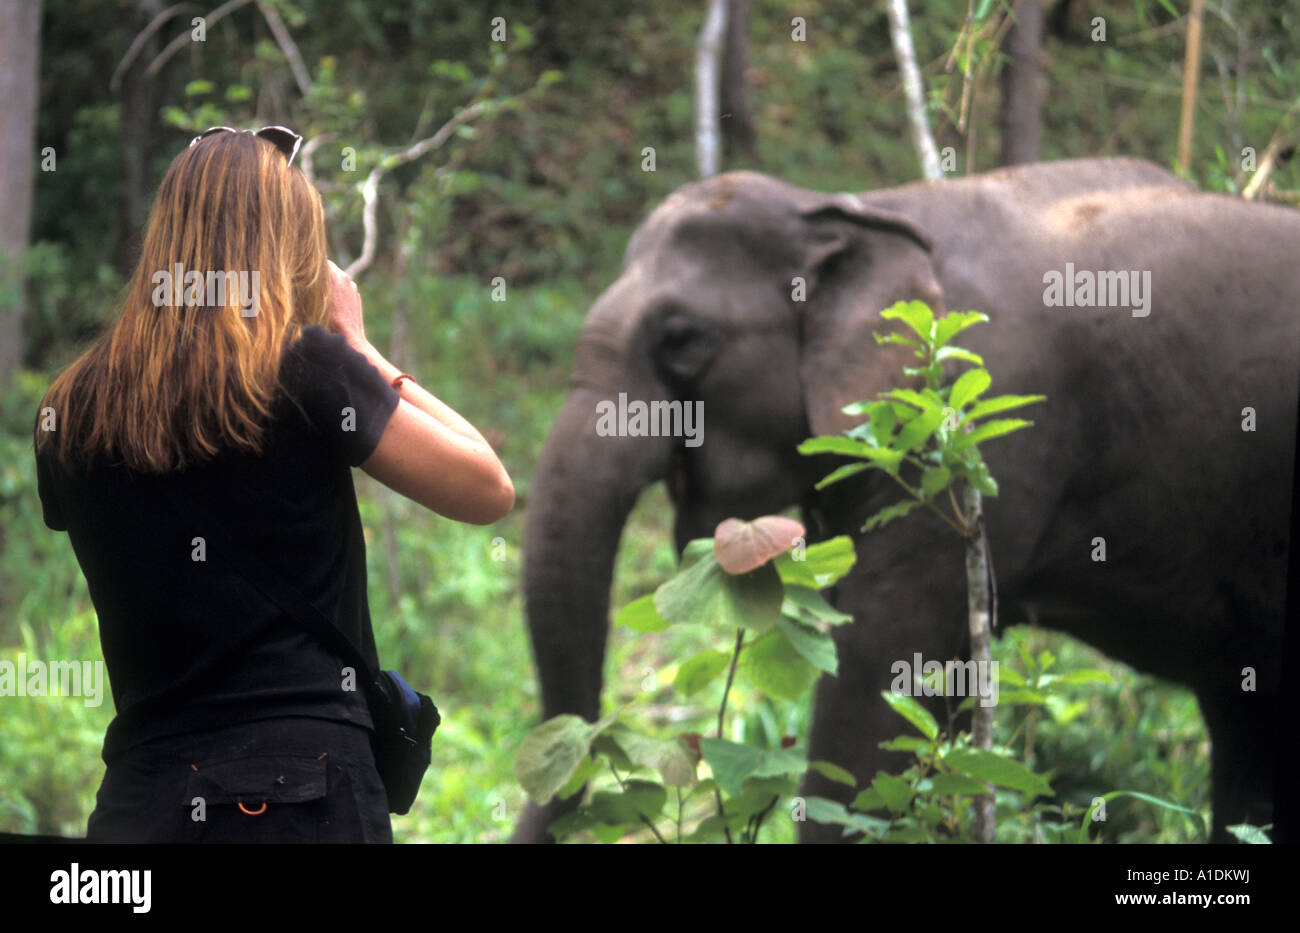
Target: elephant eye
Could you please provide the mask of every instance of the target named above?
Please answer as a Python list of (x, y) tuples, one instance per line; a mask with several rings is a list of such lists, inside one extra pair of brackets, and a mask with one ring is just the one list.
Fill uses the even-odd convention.
[(670, 312), (661, 318), (654, 344), (653, 355), (655, 362), (661, 373), (668, 381), (676, 383), (689, 382), (700, 377), (715, 355), (719, 340), (714, 330), (688, 315), (680, 312)]

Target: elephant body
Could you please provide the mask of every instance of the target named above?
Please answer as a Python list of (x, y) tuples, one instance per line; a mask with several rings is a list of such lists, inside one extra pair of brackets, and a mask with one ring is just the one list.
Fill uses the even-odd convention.
[[(985, 506), (1003, 625), (1029, 622), (1071, 633), (1121, 661), (1195, 689), (1212, 741), (1214, 840), (1233, 822), (1270, 823), (1300, 352), (1300, 212), (1199, 191), (1154, 165), (1124, 158), (1033, 164), (966, 178), (851, 195), (814, 193), (756, 173), (730, 173), (678, 189), (637, 228), (620, 277), (591, 307), (577, 351), (569, 395), (543, 450), (534, 482), (525, 538), (525, 596), (546, 718), (565, 712), (597, 718), (614, 552), (627, 514), (645, 485), (666, 480), (675, 507), (677, 544), (712, 534), (717, 522), (801, 506), (812, 537), (852, 534), (859, 559), (831, 596), (855, 621), (836, 630), (840, 674), (817, 683), (809, 756), (842, 764), (863, 781), (906, 760), (876, 746), (901, 730), (881, 696), (896, 660), (966, 656), (964, 548), (952, 531), (923, 509), (868, 535), (860, 531), (864, 518), (898, 498), (897, 486), (871, 472), (816, 492), (812, 486), (841, 461), (796, 454), (799, 441), (856, 424), (839, 409), (898, 384), (911, 351), (876, 344), (871, 333), (887, 329), (878, 312), (901, 299), (922, 299), (937, 310), (981, 310), (991, 318), (957, 340), (984, 357), (996, 393), (1045, 394), (1048, 400), (1025, 411), (1035, 426), (989, 443), (983, 452), (1001, 492)], [(596, 404), (621, 392), (630, 399), (704, 401), (703, 444), (687, 448), (680, 438), (599, 436)], [(558, 808), (530, 809), (515, 838), (538, 841)], [(844, 800), (847, 789), (813, 774), (803, 791)], [(834, 840), (839, 829), (804, 822), (801, 839)], [(1088, 280), (1109, 292), (1110, 307), (1086, 306)]]

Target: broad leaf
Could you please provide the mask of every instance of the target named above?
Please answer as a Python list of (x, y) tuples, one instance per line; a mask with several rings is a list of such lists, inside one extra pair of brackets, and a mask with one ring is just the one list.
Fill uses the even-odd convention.
[(706, 650), (690, 658), (680, 665), (674, 679), (674, 688), (684, 696), (689, 698), (697, 693), (719, 676), (729, 666), (730, 654), (715, 650)]
[(837, 674), (837, 655), (835, 645), (832, 638), (787, 617), (783, 616), (777, 621), (777, 627), (797, 652), (814, 667), (833, 676)]
[(778, 626), (744, 648), (737, 668), (751, 684), (767, 695), (792, 702), (798, 700), (815, 682), (819, 674), (818, 669), (804, 659), (779, 626), (782, 620), (778, 619)]
[(763, 565), (773, 558), (787, 551), (806, 536), (802, 523), (782, 516), (765, 515), (748, 522), (735, 518), (726, 519), (716, 527), (714, 539), (714, 553), (719, 565), (729, 574), (735, 575), (747, 573)]
[(963, 373), (952, 386), (949, 396), (949, 403), (955, 410), (962, 411), (966, 405), (984, 392), (991, 383), (990, 373), (981, 368), (977, 368)]
[(822, 589), (835, 583), (851, 569), (857, 560), (851, 536), (840, 535), (806, 547), (800, 560), (794, 552), (779, 555), (775, 563), (782, 581), (788, 585), (799, 585), (815, 589)]
[(783, 592), (779, 576), (771, 565), (765, 565), (743, 575), (726, 574), (711, 553), (703, 556), (658, 588), (654, 597), (655, 606), (661, 616), (671, 623), (704, 624), (727, 627), (747, 628), (757, 632), (765, 631), (773, 625), (780, 614)]
[(927, 500), (933, 498), (935, 494), (947, 487), (951, 477), (951, 471), (946, 467), (929, 467), (924, 470), (921, 480), (921, 489), (924, 496)]
[(954, 447), (960, 450), (982, 442), (995, 437), (1004, 435), (1029, 426), (1034, 423), (1021, 419), (997, 419), (979, 424), (974, 430), (968, 433), (964, 432), (958, 434), (954, 442)]
[(989, 318), (983, 313), (976, 311), (966, 311), (964, 312), (950, 312), (937, 320), (934, 326), (934, 342), (937, 347), (944, 347), (958, 333), (974, 324), (987, 322)]
[(660, 616), (654, 604), (654, 594), (651, 593), (631, 602), (620, 611), (615, 620), (615, 624), (624, 626), (639, 633), (653, 633), (662, 631), (669, 627), (669, 623)]
[(681, 738), (661, 739), (638, 734), (623, 726), (615, 726), (610, 735), (623, 749), (633, 763), (657, 771), (667, 786), (687, 786), (695, 782), (696, 768), (694, 757)]
[(1019, 762), (987, 750), (967, 747), (952, 749), (943, 758), (944, 765), (962, 774), (1003, 787), (1021, 791), (1031, 795), (1052, 796), (1052, 790), (1046, 779), (1035, 773)]
[(918, 301), (899, 301), (889, 308), (882, 311), (880, 315), (883, 319), (894, 320), (900, 320), (907, 324), (927, 344), (932, 342), (934, 330), (934, 319), (933, 312), (925, 303)]
[(913, 697), (902, 694), (896, 694), (891, 691), (882, 691), (882, 695), (888, 704), (900, 715), (913, 725), (928, 739), (934, 740), (938, 733), (938, 726), (933, 716), (918, 702)]
[(922, 413), (907, 424), (899, 433), (893, 444), (893, 450), (906, 452), (921, 446), (930, 438), (944, 421), (944, 412), (940, 407), (934, 407)]
[(980, 401), (971, 408), (966, 417), (967, 422), (1003, 411), (1047, 400), (1045, 395), (1004, 395)]
[(536, 727), (523, 739), (516, 760), (516, 775), (520, 783), (532, 799), (540, 804), (546, 804), (566, 785), (583, 760), (588, 756), (592, 741), (614, 721), (618, 714), (614, 712), (593, 724), (576, 715), (567, 714), (554, 717)]
[(709, 763), (718, 786), (730, 795), (737, 795), (746, 776), (765, 777), (791, 774), (796, 775), (802, 774), (808, 766), (803, 753), (792, 750), (763, 750), (725, 740), (705, 737), (700, 740), (700, 749), (705, 761)]
[(787, 584), (785, 590), (786, 599), (782, 607), (783, 616), (791, 616), (811, 627), (826, 625), (836, 626), (853, 622), (853, 616), (838, 611), (828, 603), (818, 590), (794, 584)]
[(913, 499), (906, 499), (884, 508), (868, 519), (863, 527), (863, 531), (870, 531), (882, 526), (895, 519), (906, 515), (914, 509), (923, 505), (921, 501)]

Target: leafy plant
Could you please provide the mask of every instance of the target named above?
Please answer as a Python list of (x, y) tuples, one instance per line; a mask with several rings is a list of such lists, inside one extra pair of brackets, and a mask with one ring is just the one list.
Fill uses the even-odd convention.
[[(811, 767), (834, 779), (853, 781), (844, 770), (825, 762), (808, 762), (804, 751), (788, 740), (770, 748), (726, 738), (728, 699), (738, 670), (767, 697), (792, 704), (809, 691), (820, 672), (837, 672), (835, 647), (827, 628), (852, 620), (826, 603), (819, 591), (840, 579), (856, 561), (850, 540), (842, 536), (805, 548), (802, 525), (790, 519), (767, 515), (749, 524), (732, 518), (719, 525), (714, 538), (690, 541), (677, 574), (652, 593), (631, 602), (619, 613), (616, 623), (643, 634), (661, 633), (671, 626), (699, 626), (711, 633), (713, 644), (679, 664), (672, 689), (689, 700), (727, 674), (718, 705), (714, 737), (691, 733), (662, 736), (644, 735), (620, 721), (621, 709), (592, 724), (573, 715), (552, 717), (532, 731), (520, 746), (515, 772), (530, 797), (540, 804), (577, 795), (595, 776), (607, 774), (615, 781), (610, 790), (592, 790), (575, 810), (553, 823), (550, 831), (560, 839), (583, 831), (609, 843), (642, 826), (661, 842), (704, 841), (753, 842), (782, 797), (793, 793), (801, 776)], [(699, 779), (699, 762), (707, 763), (711, 776)]]

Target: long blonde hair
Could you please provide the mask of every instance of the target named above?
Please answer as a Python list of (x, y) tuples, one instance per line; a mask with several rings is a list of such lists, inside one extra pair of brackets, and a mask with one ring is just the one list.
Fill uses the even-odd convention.
[[(45, 396), (35, 432), (37, 449), (53, 443), (64, 467), (102, 456), (140, 472), (164, 473), (208, 459), (225, 447), (258, 453), (277, 391), (280, 360), (305, 325), (327, 323), (330, 287), (323, 209), (318, 192), (272, 143), (250, 134), (223, 132), (207, 136), (175, 157), (162, 183), (148, 221), (141, 257), (126, 287), (120, 314), (101, 337), (60, 375)], [(170, 299), (162, 285), (178, 272), (199, 274), (196, 289), (173, 280)], [(236, 288), (242, 274), (250, 292)], [(53, 414), (54, 431), (43, 415)], [(204, 303), (215, 294), (218, 306)]]

